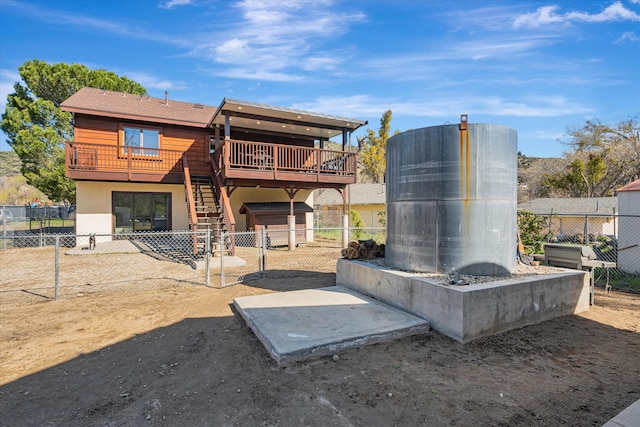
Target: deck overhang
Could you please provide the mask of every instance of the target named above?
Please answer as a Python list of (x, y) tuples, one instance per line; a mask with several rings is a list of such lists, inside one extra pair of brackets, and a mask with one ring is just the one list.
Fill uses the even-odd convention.
[(322, 140), (326, 140), (339, 135), (347, 135), (366, 124), (366, 121), (317, 113), (301, 110), (225, 98), (215, 113), (210, 125), (214, 126), (218, 125), (236, 129), (243, 129), (261, 132), (266, 132), (308, 137)]

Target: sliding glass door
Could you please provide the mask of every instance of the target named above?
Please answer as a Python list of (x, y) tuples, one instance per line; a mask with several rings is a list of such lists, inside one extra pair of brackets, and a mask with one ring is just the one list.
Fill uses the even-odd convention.
[(116, 219), (115, 232), (120, 233), (147, 231), (154, 231), (169, 230), (171, 227), (171, 193), (165, 193), (120, 192), (113, 192), (113, 213)]

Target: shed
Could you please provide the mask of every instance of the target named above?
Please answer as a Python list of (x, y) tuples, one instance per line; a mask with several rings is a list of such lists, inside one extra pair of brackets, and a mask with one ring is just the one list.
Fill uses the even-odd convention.
[[(288, 229), (287, 218), (290, 212), (290, 202), (270, 202), (268, 203), (244, 203), (238, 213), (246, 215), (247, 230), (256, 231), (260, 231), (265, 227), (267, 231), (269, 246), (281, 246), (288, 245), (288, 233), (285, 231)], [(314, 212), (312, 207), (303, 202), (294, 202), (294, 212), (296, 228), (296, 244), (306, 243), (307, 239), (307, 214)]]
[(640, 180), (636, 180), (617, 190), (618, 194), (619, 227), (618, 250), (618, 268), (627, 273), (636, 274), (640, 273)]

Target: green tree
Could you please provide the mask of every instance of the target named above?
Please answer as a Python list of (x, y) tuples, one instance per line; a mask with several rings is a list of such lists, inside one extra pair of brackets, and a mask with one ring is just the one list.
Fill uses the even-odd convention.
[(571, 138), (569, 145), (572, 150), (564, 154), (567, 162), (566, 170), (560, 172), (543, 174), (542, 185), (546, 190), (548, 195), (558, 197), (594, 197), (611, 196), (616, 189), (640, 177), (640, 125), (636, 119), (630, 119), (619, 123), (614, 126), (603, 124), (596, 120), (587, 122), (582, 128), (569, 129), (568, 134)]
[[(380, 122), (380, 127), (377, 133), (371, 129), (367, 129), (367, 135), (358, 139), (359, 161), (360, 172), (365, 181), (376, 183), (385, 183), (386, 161), (386, 144), (389, 137), (390, 128), (390, 124), (392, 117), (392, 111), (388, 110), (383, 113)], [(394, 134), (400, 133), (397, 130)]]
[(544, 243), (548, 242), (553, 237), (553, 233), (548, 229), (548, 221), (545, 217), (523, 210), (519, 210), (517, 213), (517, 220), (518, 232), (526, 254), (538, 254), (543, 253), (543, 249)]
[(38, 60), (24, 62), (19, 71), (22, 81), (14, 84), (15, 92), (7, 96), (6, 110), (2, 117), (0, 128), (8, 135), (8, 142), (22, 162), (21, 171), (29, 184), (39, 189), (53, 201), (75, 201), (75, 183), (65, 176), (64, 142), (73, 138), (72, 115), (60, 109), (60, 104), (84, 86), (144, 95), (147, 91), (138, 83), (105, 70), (91, 70), (82, 65), (61, 63), (51, 64)]
[(21, 162), (20, 159), (14, 151), (0, 151), (0, 176), (9, 176), (20, 175)]
[(356, 240), (360, 239), (364, 231), (365, 224), (361, 217), (360, 213), (356, 210), (351, 209), (350, 211), (351, 227), (355, 229), (352, 231), (353, 235)]

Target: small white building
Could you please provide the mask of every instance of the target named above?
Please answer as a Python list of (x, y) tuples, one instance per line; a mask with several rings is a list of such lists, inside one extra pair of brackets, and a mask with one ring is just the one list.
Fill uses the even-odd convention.
[(627, 273), (635, 274), (640, 273), (640, 180), (636, 180), (617, 190), (618, 192), (618, 206), (619, 216), (618, 220), (619, 228), (618, 251), (618, 268)]

